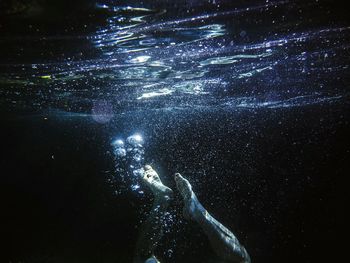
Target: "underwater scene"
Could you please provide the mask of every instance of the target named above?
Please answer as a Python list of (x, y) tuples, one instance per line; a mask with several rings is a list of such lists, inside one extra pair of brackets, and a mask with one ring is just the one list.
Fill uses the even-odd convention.
[(338, 262), (346, 252), (345, 243), (346, 180), (350, 173), (349, 115), (350, 111), (350, 18), (345, 1), (317, 0), (139, 0), (9, 0), (0, 2), (0, 72), (1, 168), (0, 172), (2, 253), (0, 263), (231, 263)]

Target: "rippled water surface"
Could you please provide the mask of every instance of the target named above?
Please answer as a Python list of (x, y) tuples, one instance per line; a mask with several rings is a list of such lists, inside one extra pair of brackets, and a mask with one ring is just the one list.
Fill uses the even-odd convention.
[(125, 3), (109, 1), (98, 3), (78, 16), (58, 14), (56, 18), (51, 19), (40, 13), (43, 17), (27, 14), (19, 24), (16, 19), (5, 21), (1, 38), (2, 56), (1, 66), (2, 104), (8, 110), (24, 109), (35, 112), (50, 108), (58, 108), (63, 111), (90, 113), (96, 103), (108, 104), (116, 114), (128, 109), (140, 108), (221, 106), (234, 108), (239, 107), (257, 108), (262, 107), (291, 107), (319, 103), (330, 103), (347, 98), (348, 71), (349, 25), (344, 21), (338, 21), (331, 3), (280, 1), (263, 1), (255, 3), (208, 2), (192, 1), (177, 3)]
[[(170, 187), (175, 187), (171, 176), (175, 171), (187, 175), (205, 206), (226, 225), (236, 233), (251, 255), (253, 262), (328, 262), (335, 259), (330, 251), (322, 258), (318, 251), (333, 250), (338, 236), (336, 227), (343, 221), (341, 186), (349, 159), (349, 144), (350, 20), (342, 2), (324, 1), (232, 1), (228, 0), (118, 1), (12, 1), (1, 5), (0, 18), (0, 111), (2, 123), (3, 154), (2, 165), (7, 169), (3, 176), (4, 194), (11, 199), (5, 206), (7, 250), (5, 262), (131, 262), (137, 233), (149, 210), (151, 195), (134, 180), (131, 188), (115, 178), (124, 176), (112, 146), (136, 132), (144, 141), (143, 148), (132, 153), (144, 163), (152, 163)], [(182, 219), (180, 202), (175, 202), (167, 220), (166, 234), (158, 252), (163, 262), (217, 262), (201, 230)], [(134, 173), (141, 169), (141, 161), (134, 163)]]

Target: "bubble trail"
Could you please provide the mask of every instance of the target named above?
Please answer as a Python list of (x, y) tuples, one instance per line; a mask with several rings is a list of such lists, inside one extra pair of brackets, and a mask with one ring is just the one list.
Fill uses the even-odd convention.
[(144, 192), (138, 189), (140, 189), (140, 178), (142, 175), (144, 171), (143, 167), (144, 165), (144, 156), (143, 139), (141, 135), (139, 134), (136, 134), (129, 136), (126, 141), (127, 145), (127, 152), (128, 164), (131, 174), (131, 189), (140, 193)]
[(126, 144), (123, 140), (119, 139), (114, 140), (111, 144), (113, 148), (114, 157), (115, 165), (115, 174), (113, 178), (113, 183), (119, 188), (116, 190), (116, 194), (120, 194), (122, 190), (130, 189), (140, 194), (143, 194), (140, 184), (140, 178), (143, 174), (144, 170), (143, 168), (144, 164), (144, 156), (143, 139), (141, 135), (137, 134), (133, 134), (126, 139)]
[(115, 139), (111, 144), (113, 148), (114, 157), (115, 169), (115, 173), (113, 177), (112, 182), (114, 185), (118, 185), (118, 189), (114, 192), (117, 194), (120, 194), (122, 189), (124, 188), (126, 184), (125, 179), (126, 171), (125, 167), (126, 161), (126, 153), (124, 141), (120, 139)]

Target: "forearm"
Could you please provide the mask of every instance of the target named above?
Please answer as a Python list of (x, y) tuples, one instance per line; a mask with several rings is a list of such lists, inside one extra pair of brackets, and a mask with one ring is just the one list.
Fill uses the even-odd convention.
[(154, 254), (154, 251), (159, 243), (163, 235), (164, 220), (165, 214), (169, 205), (169, 200), (162, 198), (155, 198), (151, 209), (148, 216), (141, 229), (136, 246), (135, 256), (134, 263), (144, 262), (148, 258)]
[(240, 243), (235, 235), (218, 221), (206, 210), (203, 208), (194, 218), (201, 227), (206, 234), (213, 248), (220, 258), (224, 259), (226, 262), (235, 263), (249, 263), (250, 259), (248, 254), (245, 249)]

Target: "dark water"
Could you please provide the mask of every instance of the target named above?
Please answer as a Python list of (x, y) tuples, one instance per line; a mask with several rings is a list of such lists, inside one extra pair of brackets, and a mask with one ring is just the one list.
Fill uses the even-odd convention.
[[(253, 262), (335, 262), (342, 254), (342, 238), (345, 234), (345, 181), (349, 171), (349, 61), (350, 20), (344, 3), (331, 1), (114, 1), (64, 1), (42, 0), (29, 3), (25, 1), (9, 1), (0, 3), (0, 58), (1, 174), (1, 236), (3, 243), (0, 262), (132, 262), (138, 232), (152, 203), (152, 197), (146, 188), (144, 194), (124, 189), (125, 185), (109, 182), (113, 176), (118, 177), (111, 141), (137, 133), (144, 138), (145, 162), (153, 165), (168, 186), (175, 189), (171, 174), (180, 172), (189, 179), (200, 200), (211, 213), (234, 232), (247, 249)], [(215, 262), (215, 256), (199, 227), (184, 220), (181, 214), (181, 202), (177, 198), (172, 205), (165, 236), (156, 253), (163, 262)]]

